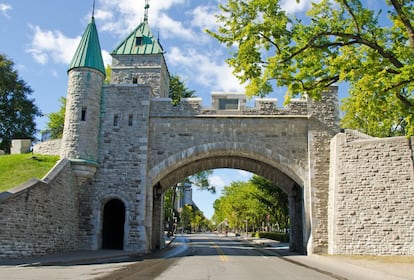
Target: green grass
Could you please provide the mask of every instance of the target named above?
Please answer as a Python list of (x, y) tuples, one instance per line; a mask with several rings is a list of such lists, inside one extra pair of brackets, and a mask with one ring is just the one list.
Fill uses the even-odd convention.
[(38, 155), (34, 154), (20, 154), (16, 155), (8, 155), (0, 156), (0, 192), (2, 192), (15, 187), (33, 178), (41, 179), (48, 173), (55, 164), (59, 158), (59, 156)]

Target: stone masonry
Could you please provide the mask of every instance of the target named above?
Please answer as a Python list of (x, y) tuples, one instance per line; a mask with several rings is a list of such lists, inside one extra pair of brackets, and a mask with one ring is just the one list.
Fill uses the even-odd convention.
[[(61, 160), (43, 180), (35, 180), (0, 195), (0, 258), (18, 257), (78, 249), (118, 249), (143, 254), (163, 246), (163, 192), (186, 177), (200, 171), (218, 168), (235, 168), (252, 172), (270, 180), (288, 194), (290, 210), (290, 250), (312, 253), (393, 255), (414, 253), (413, 237), (414, 227), (413, 154), (411, 140), (403, 137), (386, 139), (373, 139), (355, 133), (340, 134), (337, 87), (333, 85), (316, 101), (305, 98), (292, 101), (287, 107), (279, 108), (275, 99), (257, 99), (254, 107), (248, 107), (244, 94), (216, 92), (212, 94), (213, 101), (211, 107), (203, 107), (200, 98), (183, 99), (178, 106), (173, 106), (169, 97), (169, 75), (162, 48), (149, 31), (148, 23), (144, 21), (112, 52), (113, 60), (111, 82), (103, 85), (105, 75), (96, 28), (93, 17), (86, 30), (69, 69), (68, 93), (64, 133), (60, 146)], [(35, 151), (43, 152), (46, 143)]]
[(62, 160), (41, 180), (34, 179), (11, 190), (0, 194), (0, 259), (22, 257), (37, 255), (42, 255), (55, 252), (73, 250), (78, 249), (78, 194), (73, 179), (70, 163), (68, 160)]
[(329, 253), (333, 254), (368, 255), (414, 255), (414, 206), (413, 146), (412, 144), (413, 138), (399, 137), (382, 139), (370, 138), (355, 139), (355, 134), (348, 131), (345, 133), (340, 133), (332, 140), (331, 153), (331, 175), (329, 195)]

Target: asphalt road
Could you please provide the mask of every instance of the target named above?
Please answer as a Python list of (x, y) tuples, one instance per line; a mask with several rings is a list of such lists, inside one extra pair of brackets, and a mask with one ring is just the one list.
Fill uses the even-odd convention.
[(218, 236), (214, 234), (196, 234), (184, 236), (177, 236), (174, 242), (166, 248), (149, 255), (142, 256), (122, 251), (105, 250), (64, 252), (40, 257), (12, 260), (4, 260), (0, 262), (0, 279), (10, 280), (25, 279), (53, 280), (64, 279), (88, 280), (97, 279), (103, 280), (126, 279), (183, 279), (199, 280), (208, 279), (236, 279), (240, 280), (247, 279), (261, 280), (270, 279), (302, 279), (375, 280), (391, 280), (414, 279), (414, 267), (411, 262), (401, 263), (393, 261), (385, 262), (375, 262), (356, 258), (312, 255), (308, 256), (294, 255), (290, 254), (285, 245), (265, 239), (252, 239), (248, 241), (242, 238)]
[(291, 280), (298, 279), (335, 279), (325, 273), (294, 264), (283, 259), (274, 252), (274, 248), (265, 248), (251, 244), (234, 237), (221, 237), (214, 234), (196, 234), (190, 235), (178, 236), (174, 242), (173, 247), (161, 255), (132, 264), (99, 279), (103, 280), (116, 279), (155, 279), (159, 280), (170, 279), (190, 280), (225, 279), (251, 280), (252, 279), (287, 279)]

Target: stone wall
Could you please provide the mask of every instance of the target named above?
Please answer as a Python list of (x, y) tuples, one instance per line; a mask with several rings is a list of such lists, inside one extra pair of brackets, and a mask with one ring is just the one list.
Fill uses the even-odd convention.
[(16, 258), (28, 256), (49, 254), (50, 253), (72, 250), (77, 248), (78, 218), (77, 196), (76, 189), (72, 183), (72, 176), (70, 164), (69, 160), (62, 160), (41, 180), (34, 179), (20, 186), (5, 192), (0, 193), (0, 259), (5, 258)]
[(111, 84), (120, 84), (124, 85), (129, 84), (149, 85), (153, 88), (151, 93), (153, 97), (158, 97), (165, 98), (169, 96), (169, 81), (170, 79), (164, 56), (160, 54), (155, 54), (151, 55), (112, 55), (111, 78)]
[(309, 100), (308, 105), (309, 118), (308, 131), (308, 147), (309, 173), (309, 186), (304, 194), (305, 211), (309, 213), (310, 218), (306, 226), (311, 228), (312, 234), (312, 242), (308, 242), (308, 252), (317, 253), (327, 253), (328, 247), (328, 228), (327, 224), (328, 218), (328, 202), (329, 187), (330, 141), (340, 130), (339, 123), (339, 111), (337, 90), (337, 86), (333, 86), (327, 91), (323, 92), (320, 101)]
[(329, 254), (374, 255), (414, 255), (414, 186), (412, 138), (398, 137), (379, 139), (355, 139), (355, 134), (345, 133), (340, 133), (331, 141), (331, 154), (329, 202)]
[(101, 126), (99, 138), (98, 161), (99, 167), (94, 180), (87, 185), (80, 189), (80, 248), (91, 249), (101, 249), (102, 210), (105, 203), (114, 198), (121, 200), (124, 204), (126, 209), (126, 217), (124, 247), (125, 251), (134, 251), (145, 252), (146, 248), (147, 228), (145, 216), (146, 212), (146, 201), (147, 195), (145, 187), (146, 179), (149, 109), (150, 103), (151, 87), (144, 85), (105, 85), (103, 91), (103, 110), (101, 116)]
[(33, 149), (33, 153), (35, 154), (54, 155), (60, 155), (61, 141), (61, 139), (55, 139), (47, 141), (41, 142), (40, 142), (34, 145)]

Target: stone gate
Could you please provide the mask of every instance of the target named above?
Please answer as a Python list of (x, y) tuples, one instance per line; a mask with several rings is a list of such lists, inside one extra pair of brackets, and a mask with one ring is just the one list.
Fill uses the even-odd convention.
[[(204, 108), (200, 98), (183, 99), (179, 105), (173, 106), (169, 97), (169, 75), (162, 46), (152, 34), (145, 19), (112, 53), (112, 71), (109, 83), (104, 83), (105, 73), (96, 27), (92, 18), (70, 65), (64, 133), (60, 145), (61, 160), (43, 180), (35, 180), (0, 195), (0, 243), (1, 247), (0, 258), (15, 257), (78, 249), (119, 249), (135, 252), (146, 252), (163, 246), (163, 192), (186, 177), (199, 171), (217, 168), (233, 168), (246, 170), (267, 178), (288, 194), (290, 213), (290, 248), (295, 251), (313, 253), (338, 253), (361, 252), (349, 250), (347, 243), (352, 239), (352, 246), (368, 247), (352, 237), (357, 230), (346, 218), (357, 215), (350, 210), (356, 203), (343, 194), (356, 189), (364, 173), (360, 172), (354, 182), (348, 180), (352, 175), (352, 160), (348, 160), (343, 172), (338, 167), (344, 156), (354, 157), (349, 148), (354, 146), (336, 140), (331, 148), (331, 139), (340, 132), (338, 121), (337, 87), (333, 86), (326, 90), (318, 101), (307, 99), (292, 100), (287, 107), (279, 108), (275, 99), (257, 99), (254, 105), (248, 106), (244, 94), (212, 92), (212, 106)], [(406, 148), (396, 151), (394, 158), (403, 152), (401, 170), (396, 174), (404, 174), (405, 189), (402, 196), (408, 204), (413, 202), (412, 146), (410, 141)], [(414, 253), (414, 247), (410, 239), (414, 214), (410, 209), (404, 233), (397, 236), (405, 248), (404, 254)], [(388, 249), (380, 252), (384, 254), (396, 253)], [(381, 246), (381, 241), (376, 239), (374, 247)], [(389, 231), (389, 218), (384, 228)], [(401, 216), (407, 209), (398, 209)], [(342, 217), (338, 224), (334, 217)], [(369, 239), (369, 230), (363, 234)], [(384, 147), (375, 152), (382, 153)], [(344, 229), (348, 235), (344, 238)]]
[[(106, 233), (104, 223), (106, 215), (104, 208), (106, 203), (116, 200), (125, 207), (125, 227), (118, 229), (123, 235), (123, 250), (146, 251), (162, 246), (162, 193), (185, 177), (202, 170), (218, 168), (237, 168), (247, 170), (270, 179), (288, 194), (291, 207), (291, 249), (300, 251), (323, 252), (327, 251), (327, 205), (329, 174), (329, 141), (338, 131), (337, 88), (333, 87), (324, 93), (321, 101), (293, 100), (287, 108), (278, 108), (276, 99), (257, 99), (255, 106), (247, 107), (245, 95), (217, 92), (212, 94), (212, 106), (204, 109), (199, 98), (183, 99), (179, 105), (173, 106), (169, 97), (169, 74), (164, 58), (164, 49), (151, 33), (145, 20), (112, 52), (111, 82), (102, 86), (104, 70), (98, 54), (99, 45), (97, 40), (82, 41), (69, 68), (69, 82), (64, 136), (62, 140), (61, 157), (70, 159), (78, 179), (80, 198), (80, 247), (97, 249), (106, 244), (105, 235), (114, 233)], [(90, 38), (96, 38), (93, 18), (85, 33)]]

